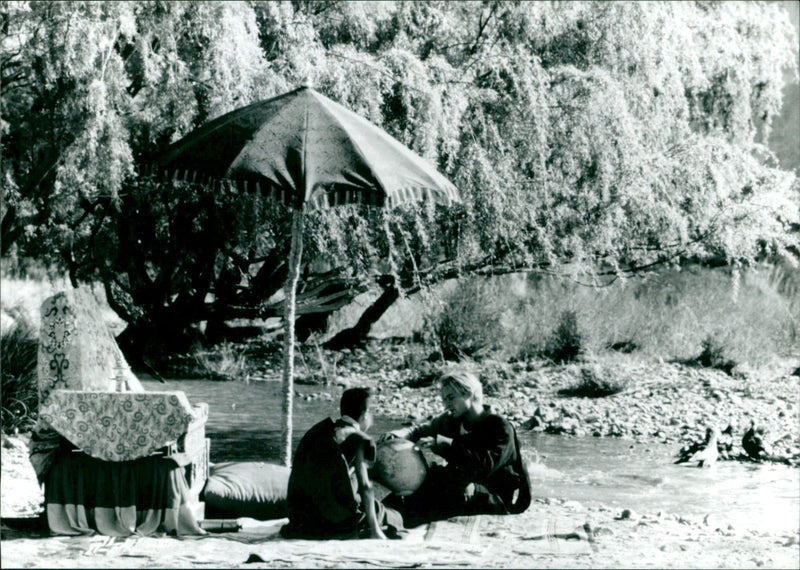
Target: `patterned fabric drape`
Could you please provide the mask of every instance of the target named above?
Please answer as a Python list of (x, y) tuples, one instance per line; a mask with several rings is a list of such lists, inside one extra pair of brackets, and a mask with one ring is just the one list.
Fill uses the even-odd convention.
[(190, 422), (206, 420), (208, 410), (207, 406), (198, 406), (193, 409), (182, 391), (159, 392), (114, 392), (58, 390), (51, 392), (46, 402), (40, 404), (39, 417), (43, 424), (55, 430), (77, 447), (92, 457), (107, 461), (127, 461), (147, 456), (177, 441), (186, 432)]
[(129, 368), (121, 351), (103, 319), (101, 311), (92, 293), (85, 285), (79, 288), (62, 291), (46, 299), (42, 304), (37, 371), (40, 401), (44, 401), (52, 391), (62, 389), (115, 391), (115, 375), (122, 374), (130, 391), (143, 392), (141, 384)]

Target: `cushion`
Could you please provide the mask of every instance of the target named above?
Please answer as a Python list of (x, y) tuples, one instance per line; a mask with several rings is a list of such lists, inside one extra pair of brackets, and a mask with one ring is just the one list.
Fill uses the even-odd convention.
[(215, 466), (205, 486), (201, 497), (205, 502), (205, 515), (207, 519), (217, 519), (247, 517), (259, 520), (268, 520), (288, 517), (288, 510), (286, 502), (290, 469), (281, 465), (259, 462), (227, 462)]

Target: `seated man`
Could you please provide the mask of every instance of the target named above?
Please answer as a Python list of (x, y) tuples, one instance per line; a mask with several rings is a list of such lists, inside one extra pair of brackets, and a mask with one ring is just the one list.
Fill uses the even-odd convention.
[(313, 426), (303, 437), (296, 451), (288, 485), (289, 523), (280, 530), (283, 537), (290, 538), (352, 538), (365, 537), (386, 539), (386, 533), (392, 536), (403, 527), (402, 518), (396, 511), (385, 507), (375, 499), (367, 471), (367, 462), (375, 460), (375, 444), (366, 432), (372, 424), (372, 415), (369, 409), (369, 389), (354, 388), (344, 391), (340, 404), (341, 418), (335, 421), (327, 418)]
[(454, 516), (476, 514), (514, 514), (523, 512), (530, 505), (530, 482), (514, 428), (507, 420), (493, 413), (483, 403), (483, 391), (479, 379), (469, 372), (456, 372), (443, 377), (441, 381), (441, 395), (446, 409), (445, 413), (426, 423), (387, 433), (384, 438), (400, 437), (416, 441), (425, 438), (434, 438), (431, 449), (448, 461), (446, 466), (435, 465), (430, 468), (423, 483), (417, 491), (404, 498), (390, 496), (385, 501), (401, 510), (405, 524), (409, 527)]

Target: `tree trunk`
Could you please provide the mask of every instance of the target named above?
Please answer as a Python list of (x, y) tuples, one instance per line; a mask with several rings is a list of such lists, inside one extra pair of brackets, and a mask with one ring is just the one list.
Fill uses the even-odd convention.
[(292, 453), (293, 387), (295, 310), (296, 288), (299, 277), (300, 262), (302, 257), (303, 219), (304, 213), (302, 208), (293, 211), (292, 224), (292, 232), (289, 265), (289, 269), (285, 285), (285, 311), (284, 324), (285, 328), (284, 341), (284, 365), (282, 387), (282, 431), (283, 439), (282, 462), (287, 467), (291, 467)]
[(390, 308), (399, 297), (399, 292), (393, 280), (388, 285), (384, 287), (384, 291), (380, 296), (371, 306), (367, 308), (353, 327), (342, 330), (326, 342), (324, 346), (329, 349), (335, 350), (339, 350), (347, 348), (355, 348), (364, 344), (373, 324), (378, 321), (383, 314)]
[(288, 267), (286, 262), (289, 252), (283, 247), (279, 248), (275, 247), (264, 260), (256, 275), (252, 277), (250, 289), (244, 291), (242, 300), (245, 304), (256, 305), (265, 301), (277, 291), (278, 287), (276, 284), (285, 283), (287, 277)]
[(17, 210), (15, 206), (11, 205), (6, 205), (6, 209), (0, 222), (0, 254), (4, 257), (8, 254), (12, 246), (22, 234), (23, 229), (17, 218)]

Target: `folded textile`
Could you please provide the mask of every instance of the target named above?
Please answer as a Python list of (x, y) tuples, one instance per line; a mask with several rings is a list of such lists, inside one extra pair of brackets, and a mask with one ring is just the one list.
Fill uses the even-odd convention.
[(29, 450), (29, 459), (37, 476), (38, 481), (41, 485), (46, 481), (47, 475), (57, 455), (59, 449), (65, 441), (63, 437), (56, 431), (46, 426), (40, 420), (32, 432)]
[(182, 469), (170, 459), (162, 457), (150, 457), (126, 462), (109, 462), (99, 460), (79, 452), (63, 451), (58, 456), (48, 474), (45, 486), (45, 500), (48, 523), (52, 533), (74, 535), (98, 533), (111, 536), (148, 535), (160, 532), (176, 534), (205, 534), (196, 521), (188, 503), (189, 491)]

